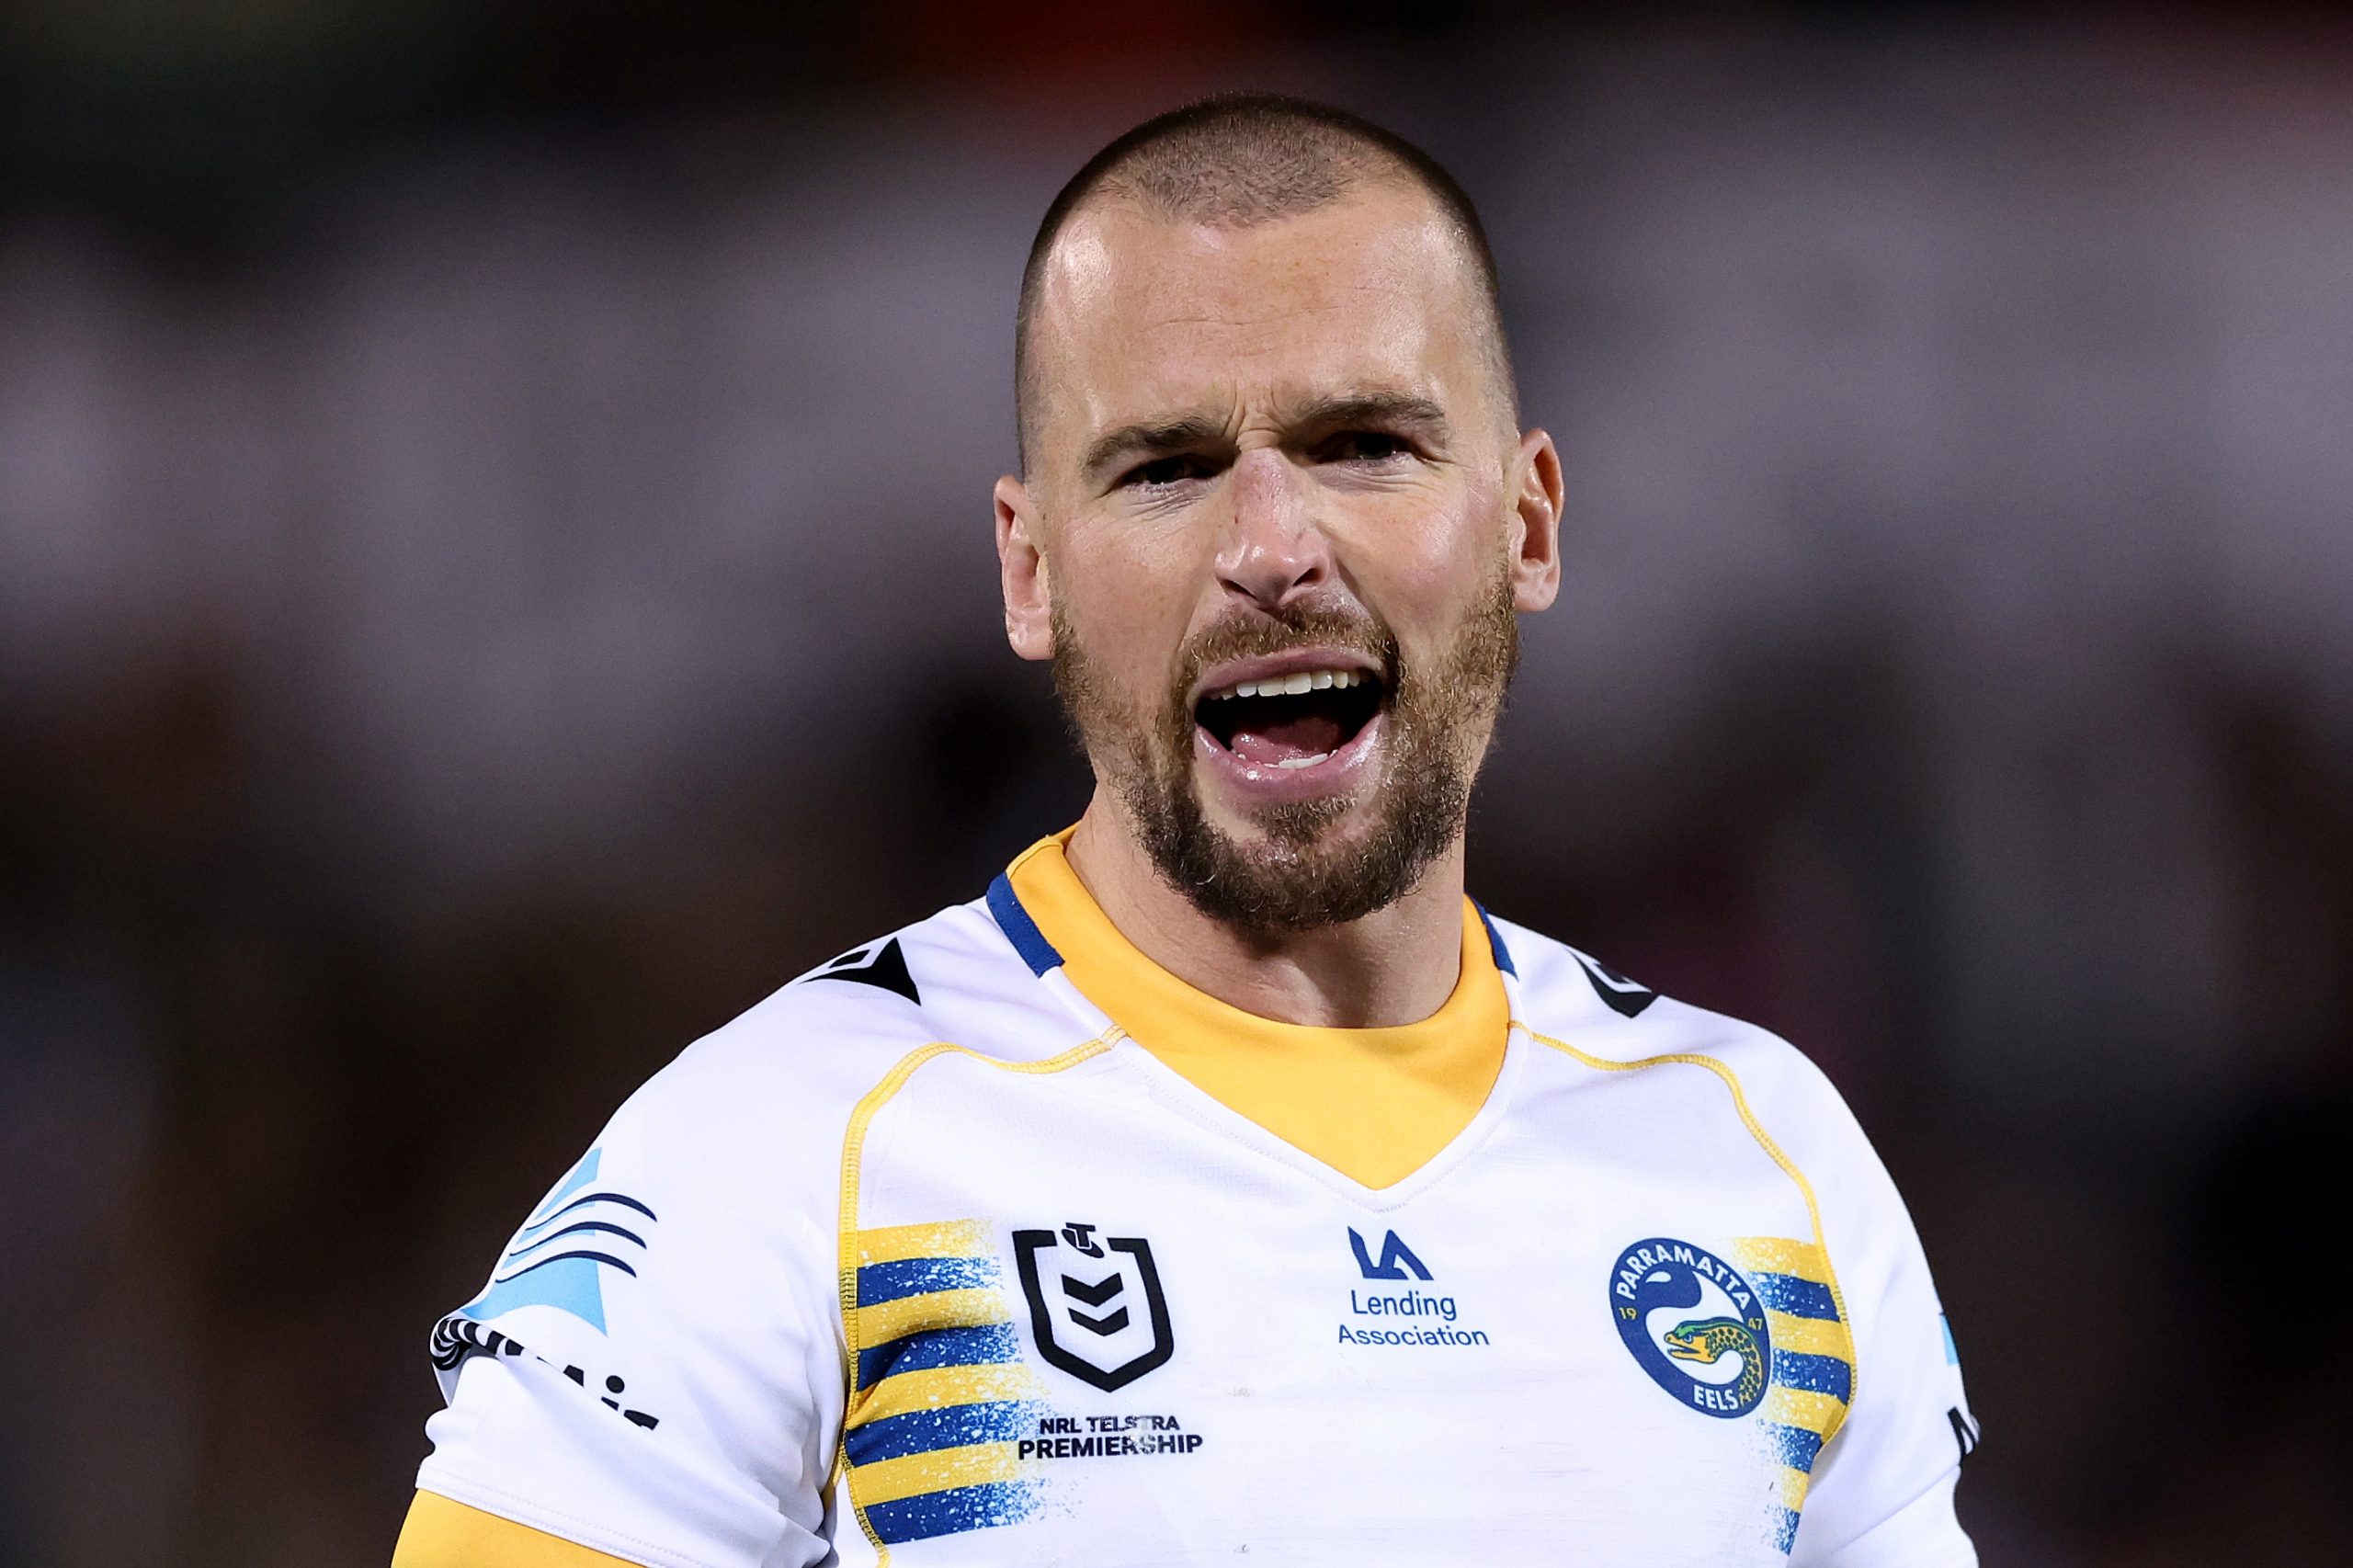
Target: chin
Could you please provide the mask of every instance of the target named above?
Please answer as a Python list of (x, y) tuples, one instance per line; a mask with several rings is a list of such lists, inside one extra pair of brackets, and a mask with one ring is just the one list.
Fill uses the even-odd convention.
[(1377, 835), (1381, 818), (1377, 796), (1358, 796), (1351, 793), (1236, 809), (1231, 806), (1205, 814), (1205, 824), (1226, 838), (1237, 852), (1270, 865), (1292, 864), (1362, 852)]

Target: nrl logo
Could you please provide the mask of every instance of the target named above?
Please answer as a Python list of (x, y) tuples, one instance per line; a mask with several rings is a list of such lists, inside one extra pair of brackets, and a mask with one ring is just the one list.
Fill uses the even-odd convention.
[(1106, 1392), (1120, 1389), (1168, 1362), (1175, 1349), (1167, 1306), (1148, 1241), (1139, 1237), (1096, 1237), (1096, 1225), (1072, 1222), (1060, 1230), (1017, 1230), (1012, 1234), (1018, 1273), (1029, 1309), (1034, 1338), (1040, 1356), (1051, 1365)]

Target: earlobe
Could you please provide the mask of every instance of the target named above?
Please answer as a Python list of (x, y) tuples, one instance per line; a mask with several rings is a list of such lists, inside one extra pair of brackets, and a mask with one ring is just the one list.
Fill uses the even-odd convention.
[(1560, 534), (1565, 489), (1558, 449), (1550, 435), (1540, 428), (1529, 431), (1522, 439), (1515, 466), (1514, 508), (1517, 523), (1512, 567), (1515, 608), (1530, 613), (1548, 608), (1557, 597), (1561, 581)]
[(995, 491), (995, 540), (1000, 563), (1000, 578), (1007, 640), (1017, 655), (1029, 660), (1048, 660), (1053, 653), (1049, 569), (1041, 546), (1035, 502), (1021, 481), (1010, 475), (998, 479)]

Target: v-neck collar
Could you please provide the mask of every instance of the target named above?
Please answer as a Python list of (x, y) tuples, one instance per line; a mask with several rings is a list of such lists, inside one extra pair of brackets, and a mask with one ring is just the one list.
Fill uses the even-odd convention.
[(1068, 829), (1025, 850), (990, 891), (989, 906), (1008, 937), (1041, 980), (1057, 971), (1068, 985), (1191, 1089), (1370, 1194), (1385, 1194), (1427, 1168), (1471, 1129), (1496, 1090), (1507, 1058), (1510, 1005), (1504, 979), (1509, 955), (1475, 904), (1464, 899), (1461, 969), (1453, 992), (1437, 1013), (1420, 1022), (1377, 1028), (1331, 1028), (1290, 1024), (1246, 1012), (1186, 983), (1139, 951), (1100, 909), (1064, 856)]

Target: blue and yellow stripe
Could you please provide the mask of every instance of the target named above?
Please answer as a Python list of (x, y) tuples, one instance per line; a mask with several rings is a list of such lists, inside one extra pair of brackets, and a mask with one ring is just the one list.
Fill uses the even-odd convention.
[(1762, 1237), (1735, 1241), (1731, 1252), (1765, 1306), (1771, 1346), (1770, 1385), (1762, 1408), (1766, 1440), (1781, 1467), (1776, 1531), (1781, 1551), (1792, 1548), (1812, 1471), (1821, 1451), (1844, 1419), (1852, 1399), (1855, 1380), (1853, 1343), (1824, 1250), (1817, 1244), (1788, 1238)]
[(855, 1362), (842, 1450), (850, 1496), (876, 1543), (882, 1546), (1018, 1521), (1038, 1509), (1035, 1481), (1017, 1456), (1018, 1440), (1035, 1434), (1045, 1409), (1042, 1386), (1021, 1358), (1002, 1266), (984, 1223), (967, 1220), (859, 1230), (845, 1251), (844, 1302)]

